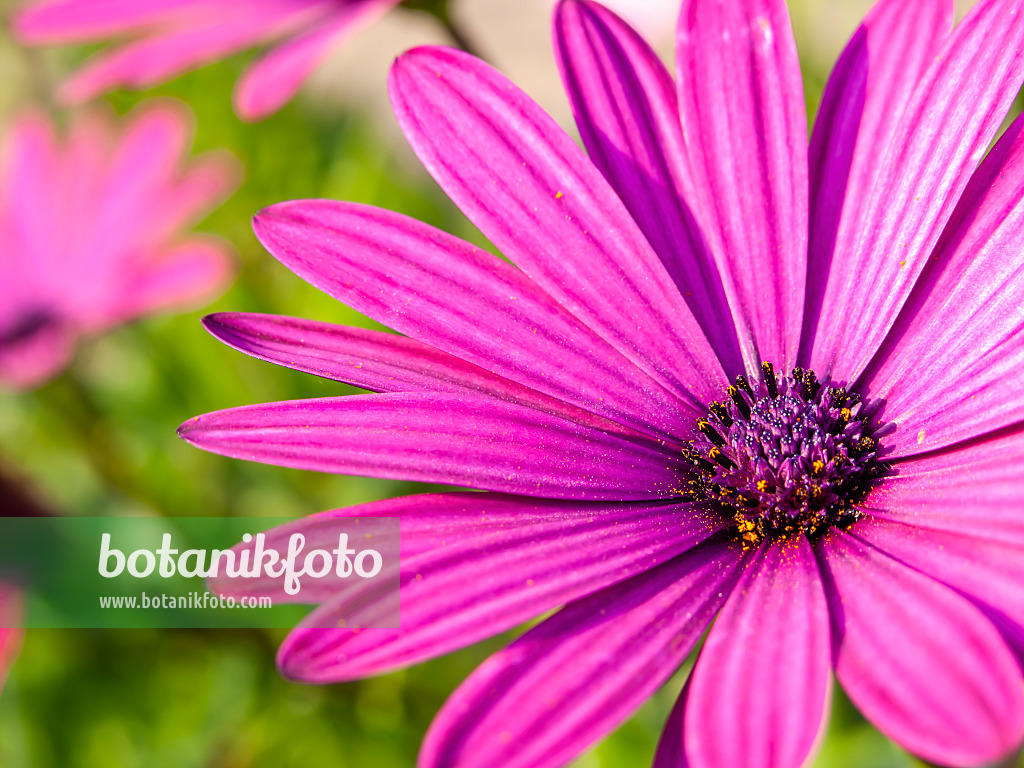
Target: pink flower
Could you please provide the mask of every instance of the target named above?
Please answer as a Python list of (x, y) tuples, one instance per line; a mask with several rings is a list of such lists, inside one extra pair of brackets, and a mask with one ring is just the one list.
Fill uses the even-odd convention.
[(40, 115), (23, 116), (10, 127), (0, 160), (0, 385), (21, 388), (39, 385), (66, 366), (77, 340), (146, 314), (192, 304), (223, 289), (233, 269), (228, 250), (221, 241), (201, 236), (181, 237), (180, 231), (205, 213), (232, 190), (236, 176), (234, 163), (222, 156), (210, 156), (183, 170), (180, 162), (190, 140), (188, 114), (173, 104), (163, 104), (138, 110), (121, 130), (99, 113), (84, 113), (73, 119), (65, 142), (59, 142), (49, 121)]
[(311, 72), (342, 39), (397, 4), (401, 0), (35, 0), (17, 17), (15, 27), (22, 41), (35, 44), (58, 44), (100, 42), (127, 36), (132, 39), (111, 51), (103, 52), (63, 86), (61, 96), (74, 104), (116, 87), (146, 88), (184, 72), (263, 43), (285, 40), (251, 67), (239, 82), (235, 95), (236, 112), (245, 119), (259, 119), (279, 109), (291, 98)]
[[(447, 653), (564, 606), (485, 662), (448, 700), (425, 738), (420, 768), (551, 768), (565, 764), (629, 716), (708, 634), (654, 759), (658, 768), (799, 768), (812, 756), (827, 718), (833, 674), (865, 716), (904, 748), (944, 765), (975, 766), (996, 761), (1020, 745), (1024, 731), (1024, 230), (1024, 118), (987, 151), (1024, 80), (1024, 16), (1020, 0), (982, 0), (951, 34), (953, 7), (947, 0), (880, 0), (841, 57), (830, 79), (809, 145), (797, 54), (783, 0), (685, 0), (679, 22), (676, 83), (637, 33), (590, 0), (561, 0), (554, 25), (562, 73), (589, 156), (509, 80), (470, 56), (441, 47), (413, 50), (396, 61), (389, 86), (398, 122), (429, 172), (510, 263), (426, 225), (387, 211), (332, 201), (284, 202), (257, 215), (255, 231), (274, 256), (311, 283), (404, 336), (263, 315), (214, 315), (205, 322), (216, 337), (254, 356), (372, 390), (375, 394), (251, 406), (200, 416), (179, 429), (196, 446), (234, 457), (306, 469), (455, 484), (487, 492), (417, 496), (331, 513), (336, 516), (394, 515), (402, 518), (401, 629), (338, 629), (372, 625), (374, 584), (305, 597), (320, 604), (282, 646), (278, 662), (286, 675), (310, 682), (348, 681)], [(320, 515), (301, 524), (313, 537), (324, 525)]]

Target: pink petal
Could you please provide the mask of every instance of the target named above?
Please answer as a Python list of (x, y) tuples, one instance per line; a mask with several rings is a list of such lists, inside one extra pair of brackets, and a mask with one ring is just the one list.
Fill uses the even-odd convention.
[(490, 254), (431, 227), (398, 214), (364, 206), (328, 201), (301, 201), (273, 206), (257, 216), (253, 227), (264, 246), (298, 275), (351, 307), (392, 328), (516, 382), (635, 428), (668, 437), (688, 434), (699, 414), (647, 377), (517, 270)]
[[(651, 569), (707, 539), (727, 521), (712, 512), (690, 504), (653, 505), (649, 504), (601, 505), (532, 500), (488, 494), (451, 494), (395, 500), (374, 504), (372, 514), (402, 516), (401, 630), (329, 630), (346, 605), (359, 600), (359, 587), (338, 596), (306, 618), (282, 645), (277, 659), (287, 676), (316, 683), (353, 679), (425, 660), (506, 630), (558, 606)], [(345, 515), (366, 513), (366, 506), (344, 511)]]
[(754, 561), (749, 563), (710, 632), (694, 669), (686, 701), (683, 728), (683, 746), (691, 768), (800, 768), (812, 754), (826, 722), (831, 689), (828, 609), (815, 556), (805, 537), (763, 544)]
[(933, 530), (877, 518), (872, 515), (857, 523), (851, 530), (853, 534), (904, 563), (937, 579), (969, 598), (995, 623), (1014, 644), (1019, 654), (1024, 658), (1024, 544)]
[(144, 39), (128, 43), (110, 52), (102, 52), (63, 85), (59, 94), (61, 99), (70, 103), (83, 102), (107, 90), (119, 87), (142, 89), (270, 39), (293, 32), (314, 21), (324, 12), (322, 8), (288, 4), (281, 7), (262, 9), (258, 13), (249, 8), (230, 16), (204, 19), (183, 27), (164, 30)]
[(162, 240), (174, 234), (177, 230), (191, 226), (206, 216), (213, 207), (227, 198), (240, 184), (242, 172), (238, 161), (230, 152), (212, 151), (193, 159), (189, 165), (162, 195), (162, 201), (157, 220), (153, 222), (148, 231), (150, 238), (154, 241)]
[(369, 395), (274, 403), (225, 410), (191, 419), (179, 428), (179, 435), (199, 448), (232, 457), (309, 470), (458, 485), (535, 496), (597, 500), (638, 500), (679, 497), (689, 467), (677, 453), (660, 450), (650, 442), (632, 441), (531, 409), (483, 397), (426, 393)]
[(337, 8), (330, 19), (318, 26), (284, 43), (249, 67), (238, 82), (234, 96), (235, 110), (245, 120), (257, 120), (278, 110), (291, 98), (311, 73), (341, 40), (356, 32), (362, 26), (371, 22), (395, 5), (400, 0), (354, 0)]
[(73, 352), (76, 338), (66, 327), (55, 323), (32, 333), (24, 339), (13, 342), (0, 343), (0, 388), (11, 390), (27, 390), (37, 387), (56, 376), (69, 362)]
[(481, 394), (532, 407), (607, 431), (624, 431), (623, 427), (497, 375), (416, 340), (394, 334), (288, 317), (242, 313), (220, 313), (203, 318), (205, 328), (223, 342), (257, 358), (377, 392), (424, 392)]
[(61, 199), (61, 168), (62, 154), (49, 122), (41, 115), (27, 114), (14, 121), (5, 140), (0, 187), (0, 201), (3, 205), (2, 215), (6, 223), (5, 244), (9, 249), (0, 254), (4, 270), (16, 269), (16, 280), (23, 285), (38, 290), (38, 286), (47, 284), (47, 278), (53, 273), (55, 245), (61, 236), (60, 228), (53, 226), (50, 210), (53, 201)]
[(948, 588), (889, 557), (845, 532), (835, 531), (818, 548), (835, 623), (837, 677), (853, 702), (881, 731), (906, 748), (928, 760), (951, 766), (975, 766), (995, 762), (1019, 746), (1024, 732), (1024, 697), (1019, 668), (993, 624), (975, 607)]
[(808, 196), (805, 105), (798, 59), (784, 0), (685, 0), (677, 29), (677, 77), (680, 112), (698, 195), (698, 213), (720, 269), (748, 372), (756, 374), (763, 359), (787, 371), (796, 361), (806, 280)]
[(865, 502), (872, 514), (921, 527), (960, 535), (995, 539), (1024, 545), (1024, 479), (1020, 469), (1024, 464), (1024, 424), (988, 438), (895, 463), (893, 473), (872, 490)]
[(690, 768), (685, 752), (683, 740), (683, 727), (692, 674), (684, 685), (664, 725), (655, 753), (652, 768)]
[(561, 73), (588, 155), (620, 196), (669, 273), (729, 373), (743, 372), (734, 327), (721, 313), (726, 301), (716, 266), (690, 206), (696, 195), (678, 115), (678, 108), (673, 79), (654, 51), (624, 22), (602, 6), (587, 0), (563, 0), (557, 7), (554, 25), (556, 49)]
[(100, 0), (38, 0), (23, 7), (14, 19), (14, 29), (19, 38), (25, 43), (75, 43), (89, 41), (98, 41), (133, 31), (141, 27), (167, 23), (173, 20), (201, 17), (208, 0)]
[(853, 250), (831, 263), (811, 358), (818, 374), (830, 373), (835, 380), (853, 382), (877, 351), (925, 266), (970, 177), (986, 151), (1024, 79), (1024, 17), (1016, 0), (981, 0), (953, 32), (919, 84), (891, 142), (869, 205), (864, 208), (863, 219), (873, 223)]
[[(166, 101), (154, 105), (150, 103), (133, 113), (116, 142), (112, 154), (88, 191), (98, 198), (89, 228), (90, 244), (76, 243), (89, 272), (80, 278), (106, 282), (116, 277), (123, 268), (125, 251), (140, 241), (158, 214), (153, 209), (153, 202), (174, 179), (190, 143), (192, 130), (192, 116), (181, 102)], [(113, 128), (107, 125), (106, 134), (114, 133)]]
[(870, 11), (840, 57), (828, 81), (814, 125), (810, 146), (810, 195), (811, 205), (807, 303), (801, 356), (817, 371), (823, 361), (809, 357), (833, 258), (843, 259), (854, 251), (868, 221), (864, 216), (872, 191), (884, 169), (884, 159), (913, 91), (951, 29), (955, 9), (952, 0), (926, 0), (909, 4), (902, 0), (881, 0)]
[(219, 240), (195, 238), (154, 257), (153, 261), (140, 267), (127, 283), (124, 290), (124, 298), (116, 305), (110, 305), (108, 321), (119, 322), (146, 314), (193, 306), (200, 306), (211, 301), (228, 286), (235, 269), (229, 246)]
[(620, 200), (579, 148), (538, 105), (499, 73), (467, 54), (444, 48), (420, 48), (400, 56), (392, 68), (389, 85), (396, 117), (416, 154), (449, 196), (504, 254), (585, 324), (662, 385), (699, 408), (720, 395), (727, 382), (713, 352), (673, 282)]
[(556, 768), (569, 762), (625, 719), (679, 667), (711, 621), (731, 587), (741, 558), (741, 548), (734, 544), (710, 544), (695, 549), (663, 565), (569, 605), (487, 660), (447, 701), (425, 737), (419, 760), (421, 768), (459, 765), (464, 768)]
[(884, 403), (881, 420), (895, 424), (896, 432), (885, 439), (885, 447), (894, 458), (929, 451), (1024, 421), (1024, 265), (1019, 255), (1024, 251), (1024, 205), (1020, 196), (1024, 181), (1024, 120), (1018, 119), (997, 143), (970, 181), (935, 251), (888, 338), (857, 388)]

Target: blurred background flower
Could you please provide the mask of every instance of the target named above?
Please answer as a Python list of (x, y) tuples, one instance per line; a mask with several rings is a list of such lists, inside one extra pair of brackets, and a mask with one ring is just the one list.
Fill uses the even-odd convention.
[[(255, 126), (239, 122), (230, 103), (235, 84), (261, 54), (227, 52), (221, 61), (169, 80), (142, 95), (118, 89), (99, 97), (117, 115), (126, 115), (152, 93), (184, 100), (195, 114), (195, 151), (226, 147), (242, 161), (246, 183), (196, 227), (231, 242), (240, 256), (241, 274), (224, 296), (206, 309), (144, 317), (84, 344), (64, 375), (26, 394), (0, 393), (0, 452), (49, 507), (63, 514), (300, 516), (323, 510), (431, 489), (417, 484), (316, 474), (233, 461), (197, 451), (178, 440), (173, 428), (196, 413), (248, 403), (353, 393), (344, 385), (270, 366), (227, 349), (203, 330), (199, 320), (206, 312), (224, 310), (287, 314), (381, 330), (379, 326), (282, 270), (255, 241), (248, 222), (256, 210), (284, 200), (317, 197), (351, 200), (399, 211), (488, 248), (482, 237), (443, 196), (402, 143), (384, 139), (397, 134), (386, 100), (385, 75), (392, 56), (412, 45), (449, 42), (442, 27), (423, 13), (389, 13), (333, 49), (296, 98)], [(307, 687), (282, 680), (272, 662), (284, 631), (29, 631), (0, 698), (0, 765), (9, 768), (256, 768), (275, 766), (411, 766), (428, 724), (448, 696), (482, 660), (509, 641), (509, 634), (415, 668), (338, 686)], [(479, 50), (562, 122), (572, 125), (552, 54), (548, 0), (452, 0), (452, 13)], [(25, 49), (16, 44), (8, 26), (0, 31), (0, 117), (8, 117), (31, 100), (41, 102), (102, 48), (96, 44)], [(814, 113), (828, 70), (871, 2), (867, 0), (795, 0), (791, 2), (810, 115)], [(903, 768), (920, 765), (877, 733), (839, 693), (816, 768)], [(684, 675), (680, 675), (575, 768), (647, 765)], [(6, 17), (31, 3), (0, 0)], [(658, 49), (670, 58), (671, 33)]]
[(56, 374), (68, 362), (77, 341), (142, 315), (208, 299), (225, 287), (233, 267), (226, 242), (199, 236), (181, 237), (180, 232), (227, 195), (236, 184), (236, 168), (226, 155), (210, 155), (183, 169), (181, 161), (190, 139), (189, 117), (183, 106), (169, 102), (140, 107), (119, 127), (100, 109), (73, 116), (64, 141), (58, 137), (53, 122), (41, 114), (23, 115), (12, 122), (0, 154), (0, 384), (17, 388), (36, 386)]
[(61, 87), (61, 100), (77, 104), (115, 87), (147, 88), (189, 70), (263, 43), (283, 42), (258, 61), (240, 79), (234, 95), (237, 112), (245, 118), (257, 119), (279, 109), (294, 93), (332, 46), (401, 0), (153, 0), (146, 2), (135, 0), (42, 0), (26, 7), (16, 18), (15, 30), (25, 44), (77, 44), (130, 38), (127, 42), (97, 56)]

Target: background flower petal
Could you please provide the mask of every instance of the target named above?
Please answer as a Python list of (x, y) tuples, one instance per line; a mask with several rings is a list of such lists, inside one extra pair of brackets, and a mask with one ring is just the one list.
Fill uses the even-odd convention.
[(250, 66), (237, 83), (234, 98), (236, 112), (244, 119), (256, 120), (278, 110), (292, 97), (311, 73), (343, 38), (358, 31), (361, 26), (370, 23), (399, 2), (399, 0), (351, 0), (337, 9), (336, 13), (319, 25), (281, 44)]
[(299, 29), (317, 16), (305, 5), (239, 12), (228, 16), (199, 19), (184, 26), (163, 29), (148, 37), (126, 43), (110, 51), (104, 51), (97, 55), (63, 84), (59, 92), (60, 99), (70, 103), (82, 103), (109, 89), (120, 87), (139, 89), (149, 87), (183, 72), (209, 63), (235, 52)]
[(127, 280), (123, 300), (107, 308), (113, 316), (106, 320), (128, 320), (143, 314), (204, 303), (226, 288), (234, 273), (234, 262), (227, 244), (211, 238), (193, 239), (155, 256), (151, 262), (139, 266), (136, 272)]
[(20, 38), (29, 43), (76, 43), (97, 40), (133, 31), (140, 27), (164, 23), (178, 16), (193, 16), (201, 13), (206, 0), (147, 0), (143, 3), (136, 0), (47, 0), (26, 5), (14, 19), (14, 28)]

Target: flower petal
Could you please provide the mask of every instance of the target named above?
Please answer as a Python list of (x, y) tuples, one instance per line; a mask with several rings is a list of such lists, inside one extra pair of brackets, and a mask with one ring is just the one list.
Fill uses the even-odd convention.
[(190, 226), (204, 218), (212, 207), (225, 199), (239, 186), (241, 179), (241, 168), (237, 158), (226, 152), (212, 151), (196, 157), (164, 193), (158, 221), (153, 221), (148, 231), (154, 242), (171, 236), (176, 230)]
[(678, 497), (688, 469), (682, 458), (658, 449), (653, 443), (634, 441), (568, 421), (534, 409), (482, 397), (426, 393), (402, 393), (281, 402), (230, 409), (193, 418), (179, 428), (179, 436), (198, 447), (227, 456), (309, 470), (458, 485), (535, 496), (597, 500), (636, 500)]
[[(728, 522), (712, 511), (693, 504), (643, 504), (611, 505), (579, 504), (481, 494), (447, 494), (376, 503), (373, 514), (402, 516), (401, 629), (337, 630), (336, 618), (368, 588), (365, 581), (310, 614), (282, 645), (277, 660), (288, 677), (314, 682), (330, 682), (357, 678), (432, 658), (511, 628), (560, 605), (647, 571), (702, 542)], [(347, 515), (365, 514), (366, 506), (343, 512)]]
[(871, 223), (855, 248), (832, 261), (813, 344), (812, 363), (819, 374), (830, 374), (834, 380), (852, 382), (863, 371), (884, 340), (933, 251), (971, 175), (986, 152), (1024, 79), (1024, 15), (1016, 0), (981, 0), (951, 35), (917, 87), (883, 161), (883, 169), (862, 218)]
[(872, 515), (857, 523), (851, 530), (853, 534), (906, 564), (944, 583), (972, 600), (1015, 646), (1024, 659), (1024, 544), (927, 529), (890, 520), (876, 518)]
[(400, 335), (282, 316), (247, 313), (219, 313), (203, 318), (205, 328), (223, 343), (260, 359), (376, 392), (414, 392), (465, 393), (495, 397), (504, 401), (534, 407), (565, 418), (609, 431), (629, 432), (620, 425), (511, 381), (421, 342)]
[(801, 360), (817, 371), (821, 361), (809, 359), (832, 260), (844, 258), (855, 249), (868, 221), (863, 216), (883, 167), (882, 163), (913, 91), (951, 29), (954, 13), (953, 0), (925, 0), (911, 4), (901, 0), (880, 0), (870, 11), (839, 58), (828, 80), (812, 131), (809, 154), (810, 180), (810, 226), (807, 293)]
[(49, 213), (52, 201), (60, 199), (63, 191), (61, 185), (62, 153), (50, 124), (41, 114), (28, 113), (13, 121), (3, 145), (3, 155), (0, 167), (0, 217), (4, 248), (0, 253), (0, 264), (5, 272), (4, 292), (46, 285), (55, 268), (54, 245), (59, 242), (61, 231), (53, 226)]
[(887, 477), (872, 491), (865, 501), (872, 514), (916, 526), (962, 535), (1003, 540), (1024, 546), (1024, 474), (1020, 471), (1024, 463), (1024, 424), (995, 435), (938, 452), (895, 462), (893, 474)]
[(857, 707), (885, 734), (922, 758), (950, 766), (973, 766), (995, 762), (1018, 746), (1024, 733), (1024, 693), (1017, 664), (994, 626), (978, 609), (944, 585), (896, 561), (852, 535), (836, 530), (818, 546), (834, 621), (836, 669), (839, 680)]
[(721, 394), (727, 382), (710, 346), (665, 269), (620, 200), (583, 152), (541, 108), (502, 75), (470, 55), (450, 49), (427, 47), (408, 52), (397, 58), (390, 75), (389, 86), (396, 117), (416, 154), (449, 196), (497, 247), (564, 307), (659, 383), (698, 408)]
[(784, 0), (685, 0), (677, 29), (676, 69), (680, 112), (698, 195), (699, 216), (721, 271), (748, 372), (756, 376), (764, 359), (787, 371), (796, 361), (802, 321), (806, 273), (808, 202), (806, 116), (799, 62)]
[(361, 26), (371, 22), (395, 5), (400, 0), (353, 0), (338, 7), (328, 21), (283, 43), (248, 68), (237, 84), (234, 96), (235, 111), (245, 120), (257, 120), (278, 110), (291, 98), (315, 68), (343, 38), (355, 33)]
[(685, 752), (683, 741), (683, 726), (692, 674), (684, 685), (666, 721), (661, 733), (651, 768), (690, 768)]
[(105, 307), (105, 317), (95, 319), (102, 323), (119, 322), (145, 314), (204, 303), (211, 300), (226, 288), (234, 272), (234, 262), (227, 244), (212, 238), (192, 239), (156, 256), (152, 262), (140, 266), (128, 280), (116, 303), (112, 302)]
[(711, 630), (694, 669), (685, 706), (682, 743), (691, 768), (800, 768), (813, 752), (827, 718), (831, 686), (830, 666), (829, 617), (817, 563), (806, 538), (799, 536), (791, 539), (764, 543), (740, 579)]
[(7, 340), (0, 344), (0, 388), (20, 391), (35, 388), (53, 377), (67, 365), (73, 353), (76, 337), (68, 328), (61, 324), (49, 324), (14, 342)]
[(884, 403), (881, 419), (895, 425), (895, 433), (885, 439), (892, 457), (907, 456), (947, 446), (1024, 420), (1024, 314), (1019, 310), (1024, 302), (1024, 202), (1019, 191), (1024, 187), (1024, 120), (1018, 118), (993, 148), (971, 180), (919, 282), (874, 361), (858, 383), (858, 390)]
[(202, 0), (147, 0), (143, 3), (133, 0), (44, 0), (26, 4), (18, 13), (14, 20), (14, 30), (22, 41), (30, 44), (53, 43), (77, 43), (100, 40), (134, 31), (140, 27), (164, 24), (178, 17), (194, 18), (201, 13)]
[(521, 384), (637, 429), (676, 439), (689, 433), (699, 412), (652, 381), (553, 300), (520, 271), (488, 253), (420, 222), (380, 209), (330, 201), (300, 201), (273, 206), (255, 217), (254, 228), (263, 245), (296, 274), (353, 308), (394, 329)]
[(650, 571), (570, 604), (483, 663), (447, 701), (425, 736), (419, 762), (421, 768), (463, 767), (556, 768), (570, 761), (624, 720), (676, 670), (700, 638), (729, 591), (742, 557), (742, 549), (734, 542), (703, 545)]
[(81, 103), (107, 90), (119, 87), (140, 89), (148, 87), (246, 48), (296, 30), (313, 21), (327, 9), (304, 5), (288, 6), (245, 11), (224, 17), (205, 18), (181, 27), (166, 28), (148, 37), (125, 44), (111, 51), (98, 54), (62, 86), (59, 93), (61, 100), (71, 103)]
[(557, 60), (579, 130), (590, 157), (621, 198), (671, 276), (727, 371), (734, 375), (743, 372), (734, 326), (722, 314), (727, 303), (717, 267), (690, 206), (695, 193), (678, 114), (678, 107), (673, 79), (654, 51), (630, 26), (599, 4), (584, 0), (562, 0), (556, 10), (554, 25)]

